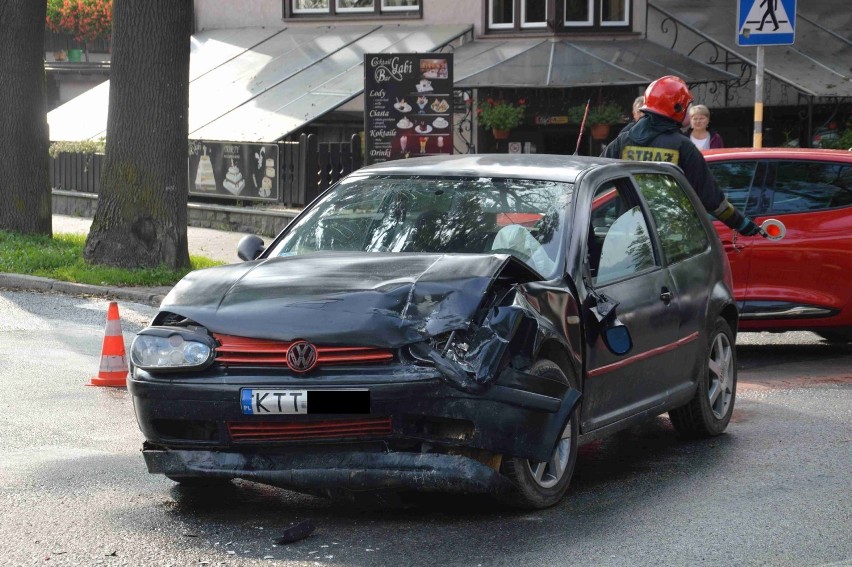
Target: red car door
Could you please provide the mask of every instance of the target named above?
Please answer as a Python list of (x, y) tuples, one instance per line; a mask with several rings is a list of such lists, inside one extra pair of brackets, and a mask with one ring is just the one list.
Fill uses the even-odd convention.
[(756, 199), (755, 221), (759, 224), (767, 218), (777, 218), (786, 225), (786, 237), (780, 241), (739, 237), (737, 241), (750, 241), (745, 246), (749, 259), (747, 284), (744, 296), (746, 301), (742, 308), (744, 330), (753, 327), (766, 328), (768, 321), (775, 328), (802, 328), (802, 318), (814, 318), (817, 328), (821, 322), (836, 325), (838, 321), (829, 322), (826, 318), (839, 313), (852, 299), (852, 210), (852, 164), (831, 163), (800, 160), (768, 161), (766, 183), (752, 191), (752, 198)]

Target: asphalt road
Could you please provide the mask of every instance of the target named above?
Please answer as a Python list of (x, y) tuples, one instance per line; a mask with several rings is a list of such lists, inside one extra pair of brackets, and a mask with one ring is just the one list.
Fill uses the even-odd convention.
[[(700, 442), (680, 442), (665, 417), (583, 448), (570, 492), (559, 506), (533, 513), (507, 510), (486, 499), (430, 495), (409, 500), (410, 508), (365, 509), (241, 481), (225, 491), (185, 490), (165, 478), (147, 474), (139, 449), (142, 442), (126, 390), (85, 386), (98, 367), (107, 303), (101, 300), (0, 290), (0, 565), (485, 565), (852, 565), (852, 475), (852, 347), (830, 347), (810, 333), (742, 334), (739, 348), (740, 384), (733, 422), (724, 436)], [(126, 345), (156, 310), (146, 305), (122, 303), (120, 309)], [(285, 546), (273, 543), (285, 528), (309, 518), (318, 528), (310, 538)]]

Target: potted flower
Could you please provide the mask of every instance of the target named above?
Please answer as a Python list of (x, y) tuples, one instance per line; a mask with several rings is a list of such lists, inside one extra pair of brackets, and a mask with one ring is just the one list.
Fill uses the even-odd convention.
[(504, 100), (499, 100), (488, 97), (485, 101), (477, 104), (477, 111), (478, 121), (480, 125), (486, 128), (491, 128), (495, 139), (504, 139), (508, 138), (510, 130), (522, 123), (525, 110), (525, 99), (519, 99), (517, 104)]
[[(609, 134), (611, 124), (618, 124), (624, 122), (624, 114), (620, 106), (610, 102), (606, 102), (594, 106), (590, 106), (586, 120), (586, 124), (590, 125), (590, 131), (593, 139), (599, 140), (605, 139)], [(581, 125), (586, 106), (582, 104), (570, 108), (568, 114), (571, 121)]]
[(112, 27), (112, 0), (48, 0), (47, 4), (46, 25), (48, 29), (56, 33), (65, 33), (71, 35), (74, 41), (82, 45), (82, 49), (68, 49), (68, 57), (69, 61), (79, 61), (84, 50), (88, 62), (88, 52), (86, 48), (86, 42), (110, 37)]

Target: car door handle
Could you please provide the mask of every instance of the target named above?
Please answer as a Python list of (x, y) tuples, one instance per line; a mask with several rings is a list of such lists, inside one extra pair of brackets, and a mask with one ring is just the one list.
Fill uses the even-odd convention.
[(738, 253), (745, 247), (742, 243), (737, 241), (737, 239), (728, 240), (726, 239), (722, 239), (723, 248), (726, 253), (732, 251)]
[(741, 252), (745, 248), (746, 244), (744, 241), (738, 241), (738, 235), (736, 231), (732, 231), (732, 235), (730, 240), (726, 239), (722, 239), (723, 247), (726, 252), (730, 252), (733, 251), (737, 253)]
[(660, 297), (664, 304), (668, 305), (672, 300), (673, 299), (673, 295), (671, 291), (667, 288), (664, 287), (661, 292)]

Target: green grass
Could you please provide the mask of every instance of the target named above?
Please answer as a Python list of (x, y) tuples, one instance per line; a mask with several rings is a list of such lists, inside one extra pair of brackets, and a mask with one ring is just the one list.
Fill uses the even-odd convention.
[(29, 235), (0, 231), (0, 272), (13, 273), (40, 276), (63, 281), (99, 285), (128, 286), (169, 286), (174, 284), (190, 271), (224, 264), (223, 263), (199, 256), (190, 256), (191, 268), (184, 270), (173, 270), (163, 266), (152, 269), (124, 269), (86, 264), (82, 255), (86, 236), (77, 234), (56, 234), (51, 238), (45, 236)]

